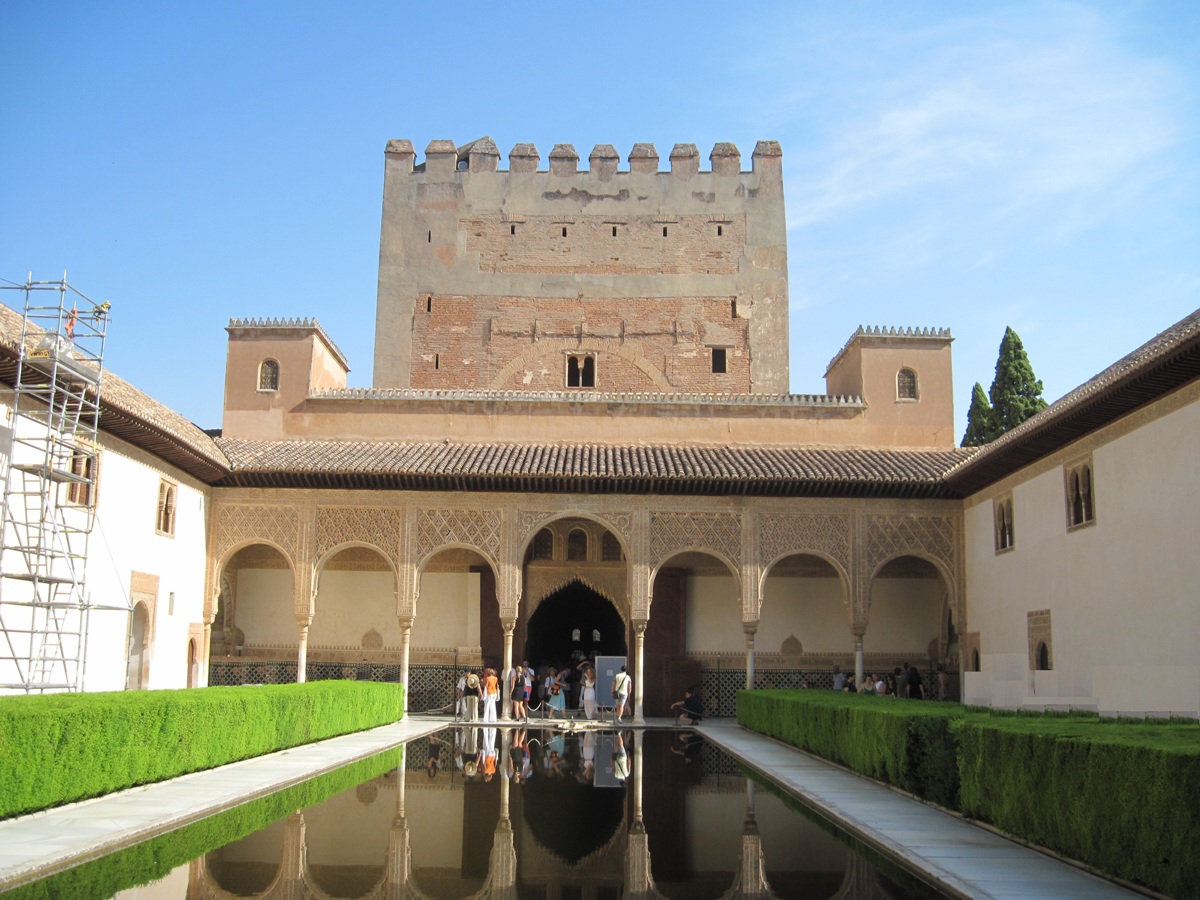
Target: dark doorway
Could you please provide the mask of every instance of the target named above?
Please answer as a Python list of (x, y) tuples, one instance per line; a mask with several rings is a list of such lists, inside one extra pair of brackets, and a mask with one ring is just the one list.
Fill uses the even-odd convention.
[(576, 580), (548, 596), (541, 602), (528, 622), (524, 657), (535, 667), (547, 664), (561, 666), (582, 657), (597, 655), (626, 656), (626, 637), (624, 623), (611, 601)]

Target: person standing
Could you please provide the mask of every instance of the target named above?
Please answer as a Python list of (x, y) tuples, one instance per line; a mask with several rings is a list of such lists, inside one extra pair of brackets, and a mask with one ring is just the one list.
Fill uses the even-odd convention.
[(597, 711), (597, 701), (596, 688), (597, 680), (595, 670), (589, 663), (583, 668), (582, 681), (582, 703), (585, 717), (589, 720), (595, 719)]
[(493, 723), (497, 721), (497, 707), (499, 699), (499, 680), (494, 669), (486, 668), (483, 682), (483, 721)]
[(626, 704), (631, 693), (632, 679), (623, 664), (613, 681), (612, 690), (614, 701), (614, 721), (619, 722), (623, 716)]
[(566, 699), (566, 687), (561, 674), (552, 666), (547, 681), (547, 692), (548, 696), (547, 703), (551, 711), (551, 717), (565, 717)]
[(506, 682), (506, 686), (512, 703), (512, 718), (516, 721), (527, 720), (527, 711), (525, 705), (525, 688), (523, 667), (519, 666), (509, 670), (510, 676)]
[(833, 691), (841, 691), (845, 689), (846, 678), (845, 674), (840, 671), (840, 666), (835, 665), (833, 669)]
[(469, 722), (474, 722), (478, 720), (479, 714), (480, 688), (480, 680), (478, 674), (473, 671), (467, 671), (464, 676), (463, 703), (463, 712), (465, 720)]

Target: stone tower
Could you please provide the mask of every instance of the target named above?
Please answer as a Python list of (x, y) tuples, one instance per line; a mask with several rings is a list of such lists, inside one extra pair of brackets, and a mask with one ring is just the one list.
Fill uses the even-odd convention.
[(483, 137), (461, 148), (443, 139), (430, 142), (419, 165), (411, 141), (395, 140), (387, 145), (380, 251), (374, 377), (374, 387), (459, 390), (696, 392), (782, 394), (789, 390), (786, 239), (780, 148), (776, 142), (758, 142), (750, 171), (742, 171), (739, 150), (731, 143), (718, 143), (710, 153), (711, 171), (701, 172), (697, 146), (677, 143), (663, 172), (653, 144), (635, 144), (625, 171), (612, 145), (596, 145), (583, 171), (573, 146), (560, 143), (549, 153), (549, 171), (539, 171), (539, 153), (532, 144), (517, 144), (509, 154), (509, 170), (501, 170), (495, 143)]

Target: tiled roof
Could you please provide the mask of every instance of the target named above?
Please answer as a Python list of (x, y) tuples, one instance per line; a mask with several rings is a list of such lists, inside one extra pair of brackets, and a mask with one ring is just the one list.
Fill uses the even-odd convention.
[[(223, 476), (229, 470), (229, 462), (210, 436), (179, 414), (106, 369), (103, 374), (101, 389), (100, 429), (152, 453), (206, 482), (211, 482)], [(0, 303), (0, 381), (10, 384), (14, 383), (22, 326), (22, 314)]]
[(984, 447), (946, 473), (947, 483), (956, 494), (965, 496), (980, 489), (1200, 377), (1200, 310), (1197, 310), (1104, 370), (1039, 413)]
[(221, 438), (217, 441), (234, 466), (221, 485), (277, 487), (336, 487), (387, 489), (732, 495), (947, 497), (941, 475), (974, 450), (888, 450), (836, 448), (735, 448), (680, 446), (621, 446), (601, 445), (422, 443), (362, 441), (259, 441)]

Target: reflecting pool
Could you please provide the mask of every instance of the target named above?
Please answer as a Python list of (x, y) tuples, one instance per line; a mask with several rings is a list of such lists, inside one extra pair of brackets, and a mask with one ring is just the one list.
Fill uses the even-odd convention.
[(691, 730), (641, 731), (449, 728), (391, 752), (10, 893), (14, 897), (228, 898), (510, 898), (514, 900), (617, 900), (624, 897), (714, 900), (726, 898), (904, 898), (941, 896), (903, 872), (878, 867), (824, 820), (752, 779), (730, 758)]

